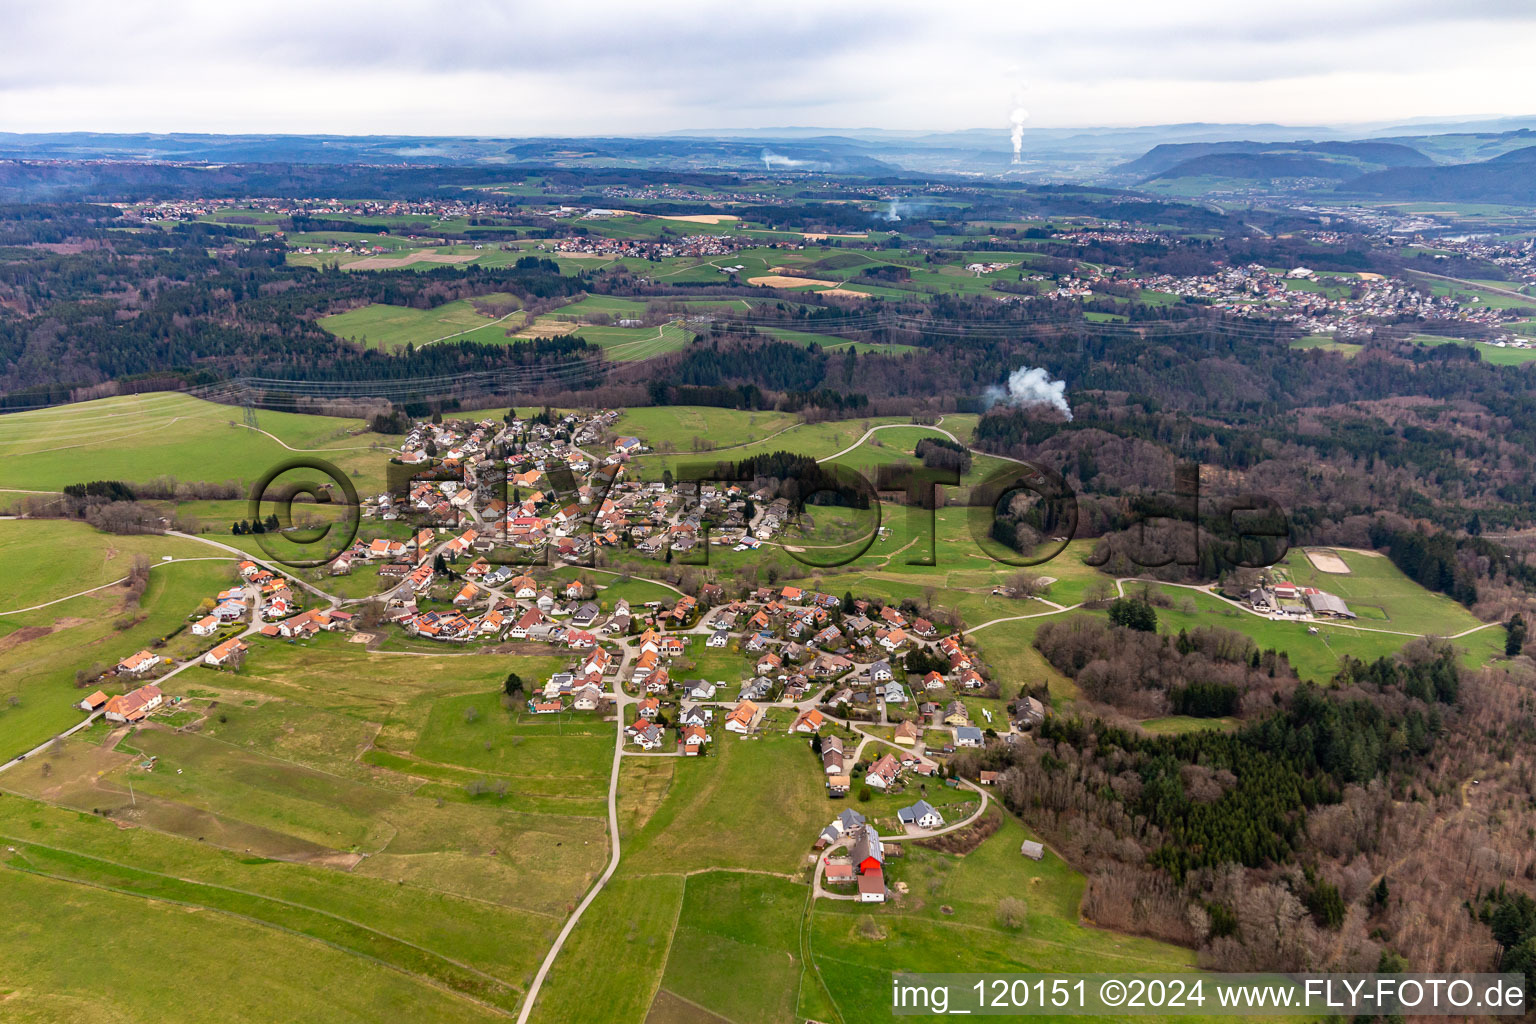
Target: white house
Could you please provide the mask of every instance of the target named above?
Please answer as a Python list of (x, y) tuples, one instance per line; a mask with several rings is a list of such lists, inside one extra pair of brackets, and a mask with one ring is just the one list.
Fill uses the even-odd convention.
[(927, 829), (941, 828), (944, 824), (944, 819), (938, 811), (924, 800), (920, 800), (909, 807), (901, 808), (898, 812), (898, 817), (902, 824)]

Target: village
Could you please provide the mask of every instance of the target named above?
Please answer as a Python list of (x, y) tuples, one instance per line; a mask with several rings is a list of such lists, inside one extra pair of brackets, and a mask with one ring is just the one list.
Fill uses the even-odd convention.
[[(394, 635), (398, 643), (460, 645), (511, 655), (561, 656), (563, 668), (507, 687), (529, 716), (587, 714), (614, 722), (623, 755), (703, 758), (717, 742), (798, 737), (808, 749), (803, 768), (821, 779), (832, 822), (819, 836), (806, 836), (817, 852), (818, 896), (873, 902), (887, 898), (880, 865), (905, 837), (927, 837), (967, 825), (986, 807), (985, 778), (957, 779), (946, 763), (957, 750), (982, 747), (992, 737), (1013, 743), (1045, 717), (1046, 705), (1025, 693), (1007, 702), (958, 622), (926, 619), (916, 606), (784, 586), (709, 580), (689, 594), (670, 584), (646, 581), (671, 598), (638, 602), (606, 596), (619, 574), (571, 569), (593, 546), (626, 544), (639, 553), (684, 552), (704, 541), (703, 516), (718, 524), (708, 542), (745, 546), (777, 535), (790, 515), (789, 502), (763, 490), (682, 488), (627, 479), (626, 464), (650, 450), (641, 438), (613, 434), (616, 410), (589, 414), (509, 416), (506, 421), (419, 423), (408, 433), (395, 460), (399, 490), (367, 499), (364, 520), (407, 531), (406, 540), (377, 537), (352, 543), (311, 579), (255, 556), (237, 559), (235, 584), (205, 598), (175, 635), (123, 658), (78, 705), (89, 717), (128, 727), (178, 707), (171, 680), (192, 669), (237, 673), (260, 643), (306, 643), (326, 633), (372, 648)], [(380, 589), (367, 597), (342, 598), (323, 589), (324, 580), (375, 571)], [(835, 809), (848, 798), (868, 812)], [(937, 792), (973, 797), (959, 806)]]
[[(1361, 339), (1388, 324), (1409, 322), (1425, 326), (1441, 323), (1500, 330), (1485, 342), (1494, 347), (1529, 348), (1530, 342), (1507, 329), (1522, 316), (1517, 310), (1489, 304), (1467, 304), (1396, 278), (1365, 272), (1338, 279), (1301, 265), (1284, 271), (1253, 264), (1225, 268), (1211, 274), (1184, 276), (1163, 273), (1138, 275), (1086, 267), (1075, 276), (1060, 276), (1041, 295), (1058, 299), (1090, 299), (1098, 295), (1120, 294), (1127, 288), (1200, 302), (1243, 318), (1288, 323), (1310, 334), (1328, 335), (1340, 340)], [(990, 272), (997, 265), (976, 263), (966, 268), (977, 273)], [(1027, 302), (1032, 296), (1005, 295), (998, 302)], [(1348, 286), (1347, 294), (1329, 294), (1343, 284)], [(1085, 239), (1094, 234), (1089, 232), (1064, 238)], [(1129, 237), (1110, 241), (1137, 242), (1146, 240)], [(1045, 282), (1045, 277), (1033, 274), (1028, 280)]]

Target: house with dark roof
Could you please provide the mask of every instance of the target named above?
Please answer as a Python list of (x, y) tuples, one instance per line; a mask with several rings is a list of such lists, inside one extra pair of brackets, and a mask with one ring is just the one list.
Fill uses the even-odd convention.
[(944, 824), (944, 820), (940, 812), (923, 799), (911, 805), (898, 810), (898, 818), (904, 826), (913, 826), (926, 829), (932, 829), (941, 828)]

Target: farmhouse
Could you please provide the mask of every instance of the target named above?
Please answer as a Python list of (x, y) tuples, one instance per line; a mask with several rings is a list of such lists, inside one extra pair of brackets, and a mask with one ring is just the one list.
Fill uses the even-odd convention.
[(151, 670), (161, 662), (160, 657), (147, 650), (143, 650), (120, 661), (116, 670), (121, 674), (140, 675)]
[(846, 831), (854, 838), (851, 857), (853, 865), (861, 875), (872, 872), (881, 873), (885, 856), (881, 839), (877, 832), (866, 823)]
[(1309, 588), (1304, 597), (1309, 610), (1314, 616), (1323, 616), (1350, 619), (1356, 618), (1356, 614), (1349, 609), (1345, 602), (1334, 594), (1313, 590)]
[(236, 659), (248, 649), (246, 644), (236, 638), (232, 638), (210, 650), (204, 657), (205, 664), (212, 666), (219, 666), (227, 663), (232, 659)]
[(981, 729), (974, 726), (960, 726), (955, 729), (955, 743), (957, 747), (981, 747), (983, 740), (983, 735)]
[(832, 824), (840, 835), (851, 835), (859, 828), (864, 825), (866, 820), (864, 816), (852, 808), (848, 808), (841, 812)]
[(130, 692), (110, 699), (104, 704), (105, 717), (110, 721), (121, 723), (140, 721), (163, 703), (163, 694), (159, 687), (153, 684), (148, 684)]

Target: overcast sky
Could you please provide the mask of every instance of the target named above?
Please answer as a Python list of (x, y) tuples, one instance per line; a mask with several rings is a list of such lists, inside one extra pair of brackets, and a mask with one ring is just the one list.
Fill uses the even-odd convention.
[(1333, 124), (1429, 117), (1536, 113), (1530, 66), (1536, 40), (1536, 3), (1525, 0), (1297, 0), (1261, 4), (1228, 0), (1147, 0), (847, 3), (789, 0), (734, 2), (452, 0), (160, 0), (0, 0), (0, 131), (62, 130), (522, 135), (655, 133), (675, 130), (796, 126), (910, 129), (1007, 128), (1012, 109), (1023, 106), (1035, 126), (1158, 124), (1197, 121)]

